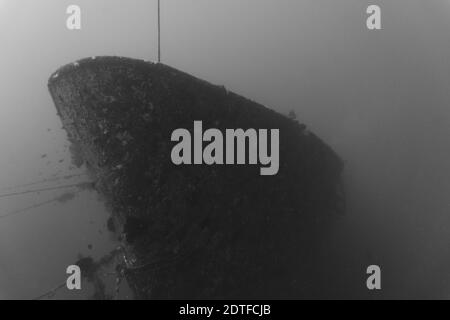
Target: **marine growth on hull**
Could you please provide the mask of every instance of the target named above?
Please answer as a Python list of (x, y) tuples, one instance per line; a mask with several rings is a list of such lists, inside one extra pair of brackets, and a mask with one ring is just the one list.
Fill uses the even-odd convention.
[[(96, 182), (95, 187), (111, 208), (110, 229), (122, 237), (123, 246), (116, 252), (121, 258), (119, 273), (126, 279), (136, 298), (154, 299), (165, 298), (301, 298), (314, 276), (314, 248), (320, 245), (322, 233), (344, 209), (340, 187), (341, 161), (331, 149), (296, 120), (277, 113), (255, 102), (165, 65), (118, 57), (96, 57), (82, 60), (61, 68), (50, 77), (49, 89), (61, 119), (68, 134)], [(202, 161), (198, 164), (174, 163), (172, 155), (177, 142), (172, 137), (177, 128), (189, 130), (195, 140), (195, 124), (201, 120), (202, 131), (223, 132), (241, 129), (240, 133), (278, 130), (278, 169), (275, 174), (261, 175), (263, 163), (252, 164), (251, 137), (244, 136), (245, 163), (224, 165)], [(207, 140), (197, 137), (202, 153), (208, 145)], [(269, 142), (268, 155), (276, 150)], [(210, 155), (217, 156), (218, 149)]]

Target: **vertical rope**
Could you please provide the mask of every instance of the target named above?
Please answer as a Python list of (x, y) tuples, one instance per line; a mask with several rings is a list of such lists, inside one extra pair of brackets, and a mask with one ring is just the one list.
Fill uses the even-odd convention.
[(158, 0), (158, 63), (162, 62), (161, 61), (161, 29), (160, 14), (161, 10), (160, 9), (160, 0)]

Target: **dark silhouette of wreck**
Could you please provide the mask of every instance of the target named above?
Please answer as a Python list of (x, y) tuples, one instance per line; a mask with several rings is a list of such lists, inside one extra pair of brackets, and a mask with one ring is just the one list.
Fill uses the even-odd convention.
[[(96, 181), (96, 188), (110, 206), (112, 217), (111, 229), (123, 236), (126, 265), (122, 271), (138, 299), (296, 298), (311, 297), (310, 292), (317, 284), (314, 276), (316, 267), (315, 247), (320, 246), (322, 236), (343, 209), (340, 188), (341, 161), (330, 148), (298, 122), (238, 95), (165, 65), (118, 57), (99, 57), (85, 59), (63, 67), (52, 75), (49, 81), (49, 89), (71, 142), (76, 145)], [(276, 176), (260, 176), (258, 166), (174, 166), (171, 161), (171, 133), (178, 128), (191, 128), (194, 120), (202, 120), (204, 129), (249, 128), (280, 129), (280, 170)]]

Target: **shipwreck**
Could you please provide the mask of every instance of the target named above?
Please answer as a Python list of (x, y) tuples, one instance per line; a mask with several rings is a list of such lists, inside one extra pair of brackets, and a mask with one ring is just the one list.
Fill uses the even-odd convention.
[[(241, 96), (163, 64), (118, 57), (98, 57), (84, 59), (63, 67), (51, 75), (48, 86), (57, 110), (70, 140), (87, 165), (96, 182), (95, 186), (111, 210), (110, 230), (122, 236), (125, 264), (120, 268), (137, 299), (180, 299), (303, 298), (315, 284), (314, 275), (315, 265), (314, 248), (320, 245), (323, 235), (343, 209), (341, 182), (342, 162), (332, 149), (300, 123)], [(177, 166), (171, 162), (172, 132), (179, 128), (190, 128), (195, 121), (202, 121), (204, 129), (250, 128), (279, 129), (279, 172), (275, 175), (261, 177), (258, 166), (219, 166), (215, 165)]]

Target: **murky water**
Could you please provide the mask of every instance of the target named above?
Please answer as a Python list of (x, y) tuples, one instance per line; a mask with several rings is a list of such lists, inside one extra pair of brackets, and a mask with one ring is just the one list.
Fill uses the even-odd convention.
[[(351, 211), (339, 223), (334, 235), (336, 261), (329, 258), (330, 268), (340, 259), (348, 277), (340, 277), (340, 290), (330, 290), (339, 295), (375, 297), (450, 298), (450, 93), (450, 9), (447, 1), (382, 1), (383, 29), (380, 33), (370, 33), (365, 29), (364, 2), (353, 0), (337, 1), (325, 0), (314, 3), (309, 1), (213, 0), (184, 1), (171, 0), (163, 8), (163, 61), (207, 80), (220, 84), (285, 113), (294, 108), (300, 120), (333, 146), (346, 162)], [(78, 1), (87, 17), (80, 32), (71, 34), (64, 26), (66, 2), (57, 0), (0, 0), (0, 193), (12, 193), (85, 181), (83, 176), (37, 184), (32, 183), (84, 172), (71, 164), (67, 139), (46, 88), (47, 78), (61, 65), (83, 57), (106, 54), (154, 60), (156, 56), (155, 21), (152, 4), (142, 0), (129, 1), (127, 16), (123, 16), (123, 3), (116, 0)], [(64, 281), (66, 267), (76, 261), (79, 255), (99, 258), (119, 245), (106, 228), (108, 213), (94, 191), (68, 188), (0, 198), (0, 298), (35, 298)], [(383, 291), (378, 296), (365, 292), (365, 269), (368, 264), (381, 264), (383, 272)], [(63, 291), (57, 293), (56, 298), (83, 298), (89, 294), (88, 289), (80, 297)]]

